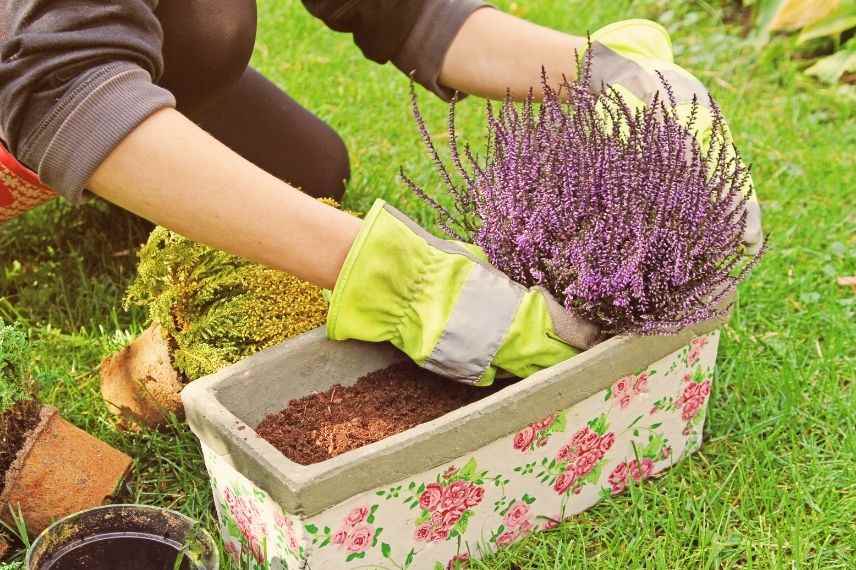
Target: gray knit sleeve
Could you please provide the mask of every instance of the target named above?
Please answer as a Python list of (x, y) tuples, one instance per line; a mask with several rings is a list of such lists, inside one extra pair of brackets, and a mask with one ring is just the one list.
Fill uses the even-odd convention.
[(408, 74), (412, 73), (416, 81), (445, 100), (450, 100), (455, 91), (440, 84), (439, 77), (449, 47), (467, 18), (478, 9), (489, 6), (481, 0), (426, 0), (420, 14), (399, 52), (391, 59), (399, 69)]
[(0, 137), (20, 161), (37, 172), (44, 183), (72, 201), (80, 200), (84, 187), (95, 170), (124, 137), (155, 111), (176, 105), (172, 94), (154, 84), (163, 71), (161, 27), (154, 13), (157, 0), (124, 0), (112, 2), (97, 0), (23, 0), (5, 3), (5, 13), (0, 19), (3, 40), (0, 44)]

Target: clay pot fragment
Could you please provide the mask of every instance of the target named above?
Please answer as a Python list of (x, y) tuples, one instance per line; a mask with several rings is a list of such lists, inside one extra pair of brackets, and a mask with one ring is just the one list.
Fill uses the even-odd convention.
[(132, 465), (131, 458), (64, 420), (55, 408), (42, 406), (39, 416), (39, 423), (28, 435), (25, 443), (5, 475), (5, 483), (0, 499), (0, 520), (12, 525), (11, 509), (21, 513), (29, 531), (34, 534), (42, 531), (55, 520), (81, 510), (101, 505), (117, 490)]
[(164, 424), (171, 413), (180, 417), (184, 415), (180, 395), (183, 385), (180, 374), (172, 367), (169, 347), (159, 325), (152, 325), (127, 347), (103, 361), (100, 367), (102, 395), (110, 411), (133, 424), (141, 424), (154, 427)]

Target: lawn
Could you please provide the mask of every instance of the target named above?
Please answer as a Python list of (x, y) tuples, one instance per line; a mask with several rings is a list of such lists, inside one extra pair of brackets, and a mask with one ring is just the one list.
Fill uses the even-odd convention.
[[(497, 5), (539, 23), (578, 34), (626, 17), (648, 17), (663, 23), (672, 34), (677, 62), (697, 74), (711, 89), (726, 113), (740, 148), (752, 165), (771, 246), (762, 264), (741, 288), (734, 316), (724, 331), (704, 448), (661, 478), (608, 501), (551, 532), (535, 536), (472, 567), (493, 569), (602, 567), (707, 568), (853, 568), (856, 550), (856, 294), (836, 284), (836, 277), (856, 273), (856, 86), (824, 87), (801, 72), (808, 62), (794, 57), (794, 38), (776, 38), (761, 51), (745, 40), (717, 2), (498, 1)], [(22, 322), (36, 343), (42, 399), (60, 408), (67, 419), (137, 458), (124, 499), (178, 509), (215, 527), (206, 472), (194, 437), (185, 426), (135, 433), (119, 432), (100, 398), (97, 367), (101, 359), (146, 327), (143, 312), (121, 310), (122, 294), (135, 269), (134, 253), (151, 226), (111, 207), (95, 202), (76, 209), (57, 202), (0, 227), (0, 318)], [(383, 197), (432, 228), (432, 214), (398, 182), (396, 173), (401, 164), (424, 186), (438, 187), (409, 115), (406, 78), (391, 67), (366, 62), (348, 36), (330, 32), (305, 12), (297, 0), (261, 0), (260, 29), (254, 64), (340, 131), (350, 148), (353, 174), (345, 206), (366, 210), (375, 197)], [(483, 103), (473, 97), (459, 106), (460, 128), (466, 139), (477, 140), (483, 126)], [(443, 137), (446, 105), (422, 91), (420, 97), (431, 131)]]

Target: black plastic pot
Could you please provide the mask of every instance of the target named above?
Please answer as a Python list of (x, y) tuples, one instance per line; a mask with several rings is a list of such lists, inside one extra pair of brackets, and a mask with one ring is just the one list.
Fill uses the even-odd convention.
[(96, 569), (129, 570), (218, 570), (219, 564), (217, 550), (211, 536), (193, 520), (177, 512), (142, 505), (111, 505), (87, 510), (62, 519), (47, 528), (33, 543), (27, 554), (25, 567), (29, 570), (73, 570)]

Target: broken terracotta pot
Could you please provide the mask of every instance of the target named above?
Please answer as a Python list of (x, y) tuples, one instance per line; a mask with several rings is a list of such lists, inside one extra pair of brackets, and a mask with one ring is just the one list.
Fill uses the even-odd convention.
[(100, 368), (102, 395), (110, 411), (133, 424), (141, 424), (153, 427), (164, 424), (171, 414), (183, 416), (180, 392), (184, 385), (178, 372), (173, 368), (168, 344), (159, 325), (153, 325), (126, 348), (103, 361)]
[(55, 520), (81, 510), (101, 505), (114, 494), (129, 470), (132, 462), (131, 458), (64, 420), (55, 408), (43, 406), (40, 412), (39, 423), (29, 434), (25, 443), (5, 475), (5, 483), (0, 499), (0, 520), (12, 524), (11, 510), (21, 513), (30, 533), (38, 534)]

